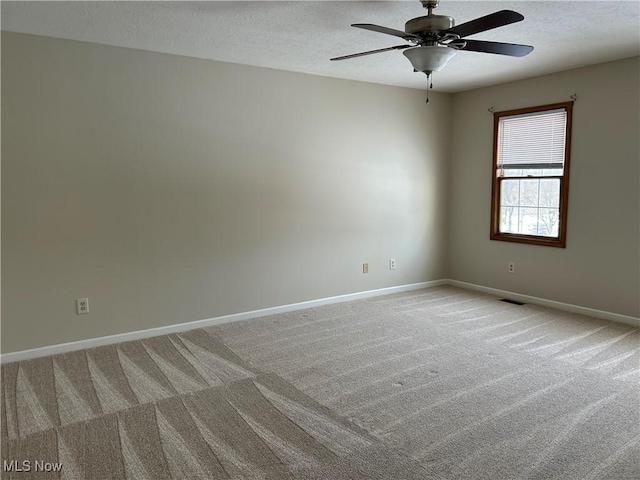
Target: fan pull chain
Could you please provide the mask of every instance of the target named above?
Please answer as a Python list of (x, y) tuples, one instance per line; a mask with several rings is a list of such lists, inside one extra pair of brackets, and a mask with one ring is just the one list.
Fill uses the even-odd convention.
[(427, 105), (429, 102), (429, 89), (432, 89), (433, 87), (432, 78), (431, 80), (430, 74), (427, 74), (427, 83), (428, 83), (426, 103)]

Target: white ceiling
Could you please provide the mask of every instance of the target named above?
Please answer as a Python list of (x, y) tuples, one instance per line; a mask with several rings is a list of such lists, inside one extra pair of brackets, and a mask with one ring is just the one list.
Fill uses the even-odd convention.
[[(330, 1), (142, 2), (12, 2), (2, 1), (2, 30), (70, 39), (327, 76), (422, 89), (426, 88), (426, 76), (413, 72), (409, 62), (399, 50), (338, 62), (329, 62), (331, 57), (402, 44), (402, 39), (350, 27), (351, 23), (372, 23), (403, 30), (405, 21), (427, 13), (417, 0), (405, 1)], [(470, 52), (459, 52), (442, 71), (434, 75), (434, 91), (455, 92), (632, 56), (640, 54), (640, 1), (513, 1), (507, 2), (442, 0), (434, 13), (455, 17), (456, 25), (502, 9), (516, 10), (525, 16), (525, 21), (476, 35), (470, 38), (532, 45), (536, 48), (529, 56), (518, 58)]]

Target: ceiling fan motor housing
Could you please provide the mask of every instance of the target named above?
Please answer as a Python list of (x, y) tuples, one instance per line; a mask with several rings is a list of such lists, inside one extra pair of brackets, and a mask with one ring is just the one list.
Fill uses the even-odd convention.
[(455, 23), (453, 17), (442, 15), (428, 15), (415, 18), (408, 21), (405, 25), (405, 32), (418, 35), (422, 34), (435, 33), (453, 28)]

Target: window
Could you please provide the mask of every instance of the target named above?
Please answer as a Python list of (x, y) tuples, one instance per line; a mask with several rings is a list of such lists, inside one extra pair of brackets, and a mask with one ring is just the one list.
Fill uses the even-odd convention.
[(572, 109), (573, 102), (556, 104), (494, 113), (494, 148), (491, 229), (490, 239), (565, 248), (566, 242), (567, 210)]

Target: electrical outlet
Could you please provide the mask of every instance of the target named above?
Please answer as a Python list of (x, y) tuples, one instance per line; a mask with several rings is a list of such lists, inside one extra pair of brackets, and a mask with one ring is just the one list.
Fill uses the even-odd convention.
[(515, 273), (515, 263), (513, 262), (509, 262), (508, 265), (508, 273), (513, 274)]
[(363, 274), (367, 274), (368, 272), (368, 263), (363, 263)]
[(82, 298), (76, 300), (76, 307), (77, 313), (78, 315), (83, 314), (88, 314), (89, 312), (89, 305), (88, 298)]
[(396, 260), (394, 259), (390, 259), (389, 262), (389, 269), (391, 270), (395, 270), (396, 268)]

